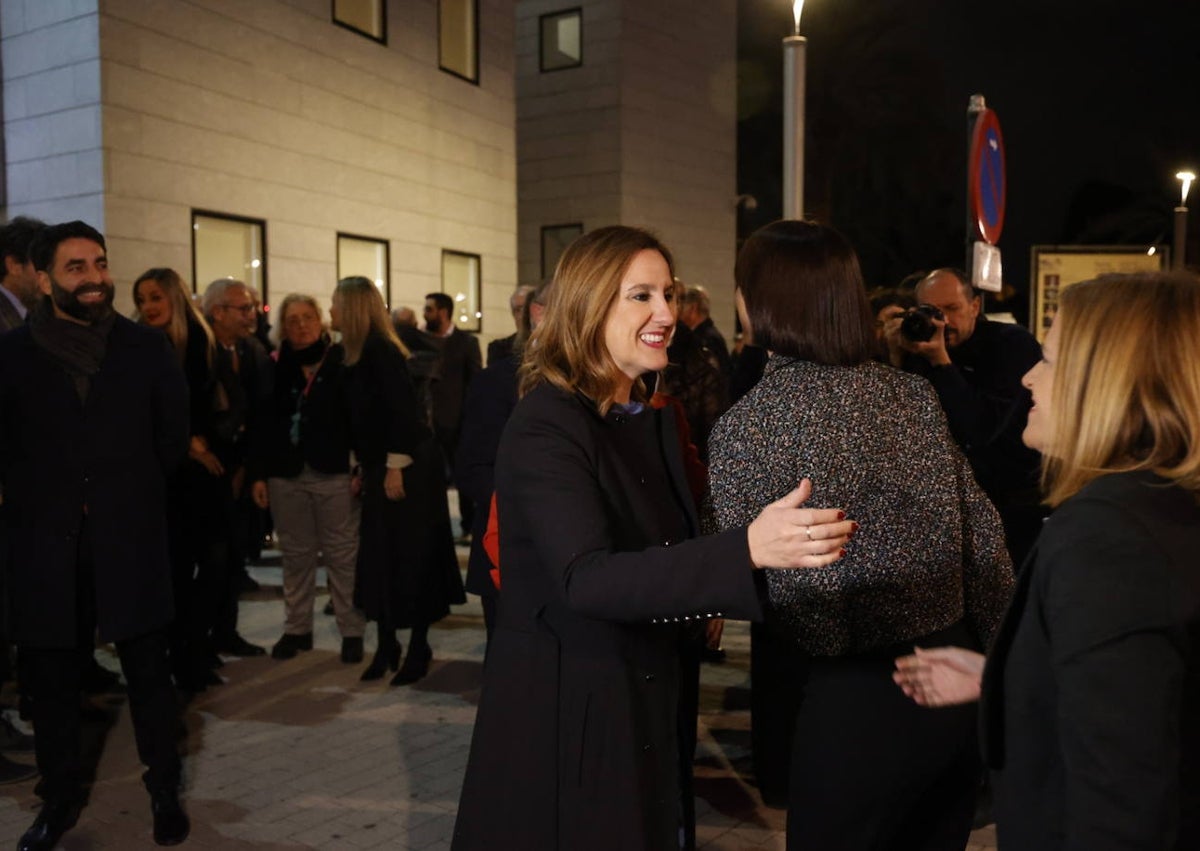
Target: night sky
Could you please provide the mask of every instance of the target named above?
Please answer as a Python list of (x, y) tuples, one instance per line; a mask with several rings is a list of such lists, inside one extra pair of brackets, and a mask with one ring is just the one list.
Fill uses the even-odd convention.
[[(1022, 317), (1026, 308), (1031, 244), (1128, 244), (1172, 241), (1171, 210), (1178, 203), (1179, 183), (1173, 175), (1184, 166), (1200, 170), (1200, 0), (1125, 2), (924, 0), (807, 0), (800, 28), (809, 41), (805, 213), (843, 230), (858, 249), (869, 287), (894, 284), (914, 270), (964, 263), (967, 132), (966, 110), (970, 94), (982, 93), (1001, 121), (1007, 156), (1008, 189), (1005, 225), (999, 245), (1004, 255), (1005, 281), (1019, 292), (1006, 306)], [(791, 30), (791, 0), (739, 0), (739, 192), (756, 196), (759, 209), (740, 215), (741, 236), (781, 215), (782, 40)], [(1190, 196), (1189, 266), (1200, 264), (1200, 188)]]

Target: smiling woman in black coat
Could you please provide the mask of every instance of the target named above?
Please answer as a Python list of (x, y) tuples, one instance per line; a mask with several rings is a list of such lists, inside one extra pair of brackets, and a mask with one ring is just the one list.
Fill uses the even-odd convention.
[(971, 700), (982, 692), (984, 753), (992, 772), (999, 848), (1020, 851), (1147, 849), (1185, 851), (1200, 847), (1200, 520), (1200, 278), (1182, 274), (1148, 274), (1102, 279), (1065, 288), (1040, 361), (1023, 379), (1035, 401), (1023, 436), (1026, 444), (1043, 452), (1047, 501), (1055, 509), (1019, 574), (1015, 599), (986, 658), (958, 647), (937, 648), (897, 660), (896, 680), (919, 704), (941, 706)]
[(836, 560), (852, 526), (837, 510), (800, 509), (805, 487), (765, 509), (754, 523), (694, 541), (698, 524), (688, 489), (672, 411), (651, 408), (639, 376), (666, 366), (666, 348), (675, 323), (674, 284), (667, 248), (645, 231), (617, 226), (595, 230), (572, 243), (559, 263), (543, 321), (525, 347), (520, 400), (502, 437), (495, 471), (503, 586), (452, 846), (457, 851), (496, 849), (661, 851), (679, 847), (683, 826), (680, 767), (676, 752), (680, 622), (725, 613), (731, 617), (757, 618), (759, 609), (753, 577), (755, 567), (815, 567)]

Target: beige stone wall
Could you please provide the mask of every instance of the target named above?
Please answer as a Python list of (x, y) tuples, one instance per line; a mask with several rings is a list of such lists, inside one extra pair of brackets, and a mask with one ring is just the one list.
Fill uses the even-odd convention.
[[(419, 307), (426, 292), (439, 290), (442, 248), (482, 255), (484, 338), (512, 332), (506, 300), (516, 282), (515, 139), (512, 0), (480, 0), (480, 78), (478, 86), (438, 69), (437, 0), (389, 0), (386, 46), (331, 23), (329, 0), (99, 0), (99, 98), (102, 104), (104, 218), (120, 296), (127, 301), (130, 281), (150, 265), (170, 265), (191, 276), (191, 209), (202, 209), (266, 220), (267, 278), (272, 302), (294, 290), (327, 298), (336, 280), (336, 233), (340, 231), (390, 240), (392, 304)], [(27, 8), (45, 0), (24, 0)]]
[(104, 224), (99, 25), (96, 0), (1, 0), (0, 5), (0, 65), (4, 73), (3, 100), (5, 167), (5, 202), (9, 215), (25, 214), (51, 221), (81, 218), (102, 228)]
[[(518, 163), (519, 187), (519, 269), (521, 281), (536, 281), (540, 275), (540, 230), (543, 225), (581, 222), (586, 230), (613, 223), (649, 226), (675, 251), (679, 276), (710, 289), (716, 323), (729, 335), (733, 329), (732, 276), (736, 236), (734, 200), (736, 193), (736, 12), (734, 0), (707, 0), (702, 4), (680, 0), (583, 0), (577, 4), (552, 0), (518, 0), (517, 11)], [(538, 63), (538, 16), (577, 5), (583, 8), (583, 66), (541, 74)]]

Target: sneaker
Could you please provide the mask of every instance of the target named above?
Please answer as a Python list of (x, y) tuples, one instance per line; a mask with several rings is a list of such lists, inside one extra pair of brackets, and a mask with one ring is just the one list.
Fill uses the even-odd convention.
[(21, 732), (7, 718), (0, 714), (0, 751), (12, 753), (28, 753), (34, 751), (34, 737)]
[(295, 657), (299, 651), (307, 651), (313, 649), (313, 634), (309, 632), (304, 634), (283, 634), (272, 648), (270, 656), (278, 660), (285, 660)]

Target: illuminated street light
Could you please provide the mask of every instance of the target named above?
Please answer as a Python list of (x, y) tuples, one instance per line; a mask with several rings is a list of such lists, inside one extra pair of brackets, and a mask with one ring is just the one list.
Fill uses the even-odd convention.
[(804, 0), (792, 0), (794, 28), (793, 34), (783, 39), (784, 63), (784, 163), (783, 186), (783, 216), (787, 219), (801, 219), (804, 213), (804, 165), (806, 70), (806, 39), (798, 34)]
[(1190, 171), (1181, 171), (1176, 174), (1176, 178), (1181, 181), (1181, 198), (1180, 205), (1174, 209), (1174, 231), (1172, 269), (1183, 269), (1185, 264), (1187, 220), (1188, 210), (1186, 204), (1191, 184), (1196, 179), (1196, 175)]

